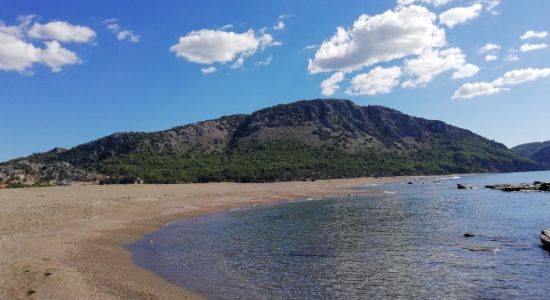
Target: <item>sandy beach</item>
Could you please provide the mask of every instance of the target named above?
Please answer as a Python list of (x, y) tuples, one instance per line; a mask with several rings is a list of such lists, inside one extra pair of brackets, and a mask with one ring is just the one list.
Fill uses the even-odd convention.
[(174, 285), (154, 274), (133, 265), (130, 251), (125, 250), (122, 245), (139, 239), (143, 234), (160, 229), (167, 223), (183, 218), (255, 204), (267, 204), (300, 198), (334, 196), (369, 192), (353, 190), (354, 185), (414, 180), (410, 177), (375, 178), (255, 184), (219, 183), (171, 185), (147, 185), (75, 186), (0, 190), (0, 299), (192, 299), (201, 297), (192, 292)]

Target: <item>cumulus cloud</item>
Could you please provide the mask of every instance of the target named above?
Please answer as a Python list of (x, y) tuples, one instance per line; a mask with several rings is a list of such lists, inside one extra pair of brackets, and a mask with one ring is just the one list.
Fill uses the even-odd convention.
[(209, 66), (211, 67), (201, 68), (201, 72), (205, 75), (216, 72), (217, 70), (217, 68), (213, 66)]
[[(73, 52), (63, 47), (59, 41), (74, 42), (85, 42), (94, 38), (90, 35), (86, 38), (80, 30), (76, 30), (77, 34), (73, 36), (68, 35), (66, 31), (57, 32), (51, 28), (57, 29), (57, 26), (37, 27), (32, 24), (34, 16), (24, 16), (18, 18), (20, 24), (9, 26), (0, 21), (0, 70), (7, 71), (14, 71), (28, 74), (32, 74), (32, 68), (34, 64), (42, 64), (47, 66), (54, 72), (59, 72), (64, 65), (68, 65), (77, 64), (81, 62), (78, 56)], [(49, 36), (50, 41), (44, 42), (43, 46), (34, 44), (29, 38), (31, 29), (34, 28), (32, 37), (41, 39)], [(60, 40), (53, 39), (54, 36)], [(79, 28), (84, 26), (74, 26)], [(65, 25), (70, 23), (63, 22)], [(57, 22), (51, 22), (45, 25), (49, 24)]]
[(495, 94), (501, 92), (503, 89), (492, 84), (487, 82), (478, 82), (474, 83), (467, 83), (463, 85), (453, 94), (452, 99), (467, 99), (479, 96)]
[(428, 49), (440, 47), (446, 45), (445, 31), (435, 24), (436, 16), (424, 7), (414, 5), (410, 6), (400, 6), (396, 8), (375, 16), (361, 15), (348, 30), (339, 26), (334, 36), (324, 41), (316, 52), (314, 58), (309, 60), (308, 71), (314, 73), (336, 71), (351, 72), (377, 63), (390, 61), (412, 55), (417, 55)]
[(495, 94), (504, 91), (509, 90), (508, 86), (520, 84), (527, 82), (536, 80), (550, 76), (550, 68), (545, 68), (541, 69), (537, 68), (529, 68), (525, 69), (519, 69), (510, 71), (503, 74), (502, 76), (491, 82), (484, 82), (468, 83), (463, 85), (456, 91), (452, 97), (454, 99), (467, 99), (479, 96)]
[(418, 3), (429, 4), (437, 7), (440, 6), (444, 5), (454, 0), (398, 0), (397, 3), (399, 5), (410, 5), (416, 3)]
[(340, 83), (343, 79), (344, 81), (344, 73), (342, 72), (337, 72), (332, 75), (332, 76), (325, 80), (321, 83), (322, 94), (325, 96), (331, 96), (341, 87), (337, 84)]
[(489, 43), (483, 46), (479, 49), (480, 53), (493, 53), (499, 50), (500, 50), (501, 46), (497, 44)]
[(127, 40), (133, 43), (137, 43), (141, 41), (141, 37), (133, 32), (134, 31), (122, 29), (118, 23), (118, 19), (109, 19), (104, 21), (104, 22), (109, 30), (116, 36), (117, 40), (121, 41), (123, 40)]
[(494, 85), (498, 86), (515, 85), (530, 81), (533, 81), (542, 78), (550, 76), (550, 68), (545, 68), (541, 69), (537, 68), (529, 68), (525, 69), (519, 69), (510, 71), (505, 73), (505, 74), (494, 81), (493, 82)]
[(366, 74), (359, 74), (352, 79), (350, 88), (345, 93), (349, 95), (369, 95), (371, 96), (379, 94), (383, 94), (391, 92), (395, 86), (399, 85), (399, 79), (402, 74), (401, 68), (396, 66), (388, 68), (376, 67)]
[(201, 64), (211, 64), (216, 63), (225, 64), (233, 61), (232, 68), (238, 68), (242, 66), (245, 58), (252, 55), (258, 51), (258, 49), (263, 50), (268, 47), (280, 45), (281, 43), (274, 40), (272, 36), (266, 33), (257, 36), (253, 29), (240, 33), (219, 30), (202, 29), (203, 30), (193, 31), (184, 36), (180, 37), (178, 43), (169, 48), (176, 56), (181, 57), (191, 62)]
[(458, 7), (450, 9), (440, 14), (439, 17), (440, 23), (452, 28), (456, 25), (464, 23), (470, 20), (478, 17), (482, 9), (482, 4), (476, 3), (472, 5), (467, 7)]
[(452, 78), (455, 79), (459, 79), (471, 77), (478, 73), (480, 69), (478, 66), (471, 64), (465, 64), (459, 69), (453, 73)]
[(536, 44), (525, 43), (520, 47), (520, 51), (523, 52), (529, 52), (538, 50), (542, 49), (547, 48), (548, 45), (546, 43), (542, 43)]
[(444, 72), (454, 70), (453, 78), (455, 79), (469, 77), (474, 75), (480, 70), (477, 66), (470, 64), (466, 64), (466, 57), (459, 48), (450, 48), (443, 50), (429, 50), (424, 52), (423, 54), (416, 58), (405, 61), (404, 66), (404, 73), (410, 76), (416, 77), (416, 79), (406, 81), (402, 86), (408, 88), (419, 86), (423, 86), (434, 79), (438, 75)]
[(549, 32), (543, 31), (538, 32), (530, 30), (528, 31), (526, 31), (521, 37), (520, 35), (520, 39), (524, 40), (531, 39), (542, 39), (547, 37), (548, 33)]
[(96, 34), (91, 28), (85, 26), (75, 25), (62, 21), (54, 21), (44, 24), (34, 23), (27, 33), (29, 37), (38, 39), (53, 40), (68, 43), (72, 42), (77, 43), (89, 43), (95, 38)]
[(489, 62), (494, 61), (495, 61), (499, 58), (498, 57), (497, 55), (490, 54), (485, 56), (485, 61)]

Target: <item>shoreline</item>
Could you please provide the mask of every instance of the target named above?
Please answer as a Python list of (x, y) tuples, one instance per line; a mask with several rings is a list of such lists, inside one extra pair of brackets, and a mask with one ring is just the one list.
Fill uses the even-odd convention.
[(171, 283), (163, 278), (134, 264), (129, 251), (122, 246), (136, 241), (146, 234), (160, 229), (171, 222), (195, 216), (213, 213), (249, 205), (265, 205), (313, 197), (373, 194), (373, 191), (352, 189), (358, 185), (383, 183), (404, 182), (427, 178), (438, 178), (446, 176), (399, 176), (395, 177), (322, 180), (313, 182), (244, 183), (223, 183), (156, 185), (92, 185), (0, 190), (0, 295), (0, 299), (55, 299), (59, 298), (80, 299), (199, 299), (201, 296)]

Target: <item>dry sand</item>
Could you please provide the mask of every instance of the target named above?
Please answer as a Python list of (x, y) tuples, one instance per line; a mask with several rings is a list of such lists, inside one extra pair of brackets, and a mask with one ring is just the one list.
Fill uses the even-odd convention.
[(377, 179), (367, 178), (302, 182), (254, 184), (220, 183), (173, 185), (129, 185), (56, 187), (0, 190), (0, 299), (187, 299), (200, 298), (196, 294), (174, 285), (154, 274), (132, 264), (131, 253), (120, 246), (138, 240), (143, 234), (160, 229), (166, 224), (178, 219), (253, 204), (264, 204), (300, 198), (369, 193), (365, 191), (350, 190), (354, 186), (362, 184), (412, 180), (409, 176)]

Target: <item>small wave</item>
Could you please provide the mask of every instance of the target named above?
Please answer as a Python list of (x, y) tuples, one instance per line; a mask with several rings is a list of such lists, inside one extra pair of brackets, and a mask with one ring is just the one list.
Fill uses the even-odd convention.
[(438, 179), (441, 180), (455, 180), (463, 178), (460, 176), (454, 176), (452, 177), (445, 177)]
[(389, 194), (395, 194), (398, 192), (392, 191), (384, 191), (384, 193)]
[(235, 209), (230, 209), (230, 212), (232, 212), (240, 210), (240, 208), (233, 208)]

